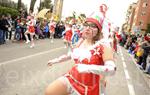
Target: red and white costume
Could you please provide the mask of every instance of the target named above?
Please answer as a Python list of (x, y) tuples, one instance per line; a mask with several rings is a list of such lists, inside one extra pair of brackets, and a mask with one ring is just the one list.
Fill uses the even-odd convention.
[[(111, 75), (115, 73), (116, 69), (116, 67), (113, 61), (111, 60), (105, 60), (105, 63), (102, 56), (104, 53), (104, 45), (107, 46), (105, 42), (105, 44), (100, 41), (97, 41), (96, 43), (88, 48), (83, 48), (79, 45), (77, 48), (73, 49), (71, 56), (74, 60), (76, 65), (66, 74), (62, 77), (59, 79), (67, 86), (67, 90), (69, 94), (70, 95), (102, 95), (99, 93), (101, 93), (100, 89), (101, 89), (99, 85), (101, 85), (100, 81), (102, 78), (101, 76)], [(103, 10), (103, 17), (101, 18), (100, 19), (99, 15), (95, 15), (94, 13), (91, 15), (92, 17), (87, 18), (86, 21), (95, 23), (101, 31), (102, 27), (102, 25), (104, 21), (104, 14), (105, 10)], [(72, 34), (72, 30), (70, 29), (71, 30), (67, 30), (64, 38), (68, 41), (71, 41)], [(65, 59), (65, 56), (62, 56), (58, 58), (49, 62), (53, 63), (57, 63)], [(69, 56), (66, 56), (66, 60), (68, 57)], [(81, 43), (79, 44), (82, 44), (82, 40)]]
[[(72, 57), (74, 60), (76, 65), (66, 74), (64, 75), (65, 81), (67, 81), (68, 82), (64, 84), (68, 86), (73, 90), (67, 91), (71, 94), (68, 95), (100, 95), (100, 88), (99, 84), (101, 77), (100, 75), (104, 75), (104, 76), (109, 74), (113, 74), (115, 72), (116, 68), (115, 66), (108, 65), (104, 63), (102, 56), (104, 47), (103, 47), (102, 43), (98, 42), (96, 44), (87, 49), (84, 48), (84, 49), (79, 46), (79, 47), (74, 49), (72, 53)], [(86, 67), (88, 68), (85, 68)]]
[(67, 42), (71, 42), (72, 34), (73, 36), (72, 30), (73, 29), (70, 28), (66, 29), (66, 30), (64, 38)]
[(32, 20), (27, 23), (28, 27), (27, 25), (28, 28), (28, 30), (30, 33), (34, 33), (35, 31), (34, 24)]
[(55, 26), (56, 26), (54, 22), (51, 22), (49, 26), (50, 33), (53, 33), (54, 35), (55, 30)]

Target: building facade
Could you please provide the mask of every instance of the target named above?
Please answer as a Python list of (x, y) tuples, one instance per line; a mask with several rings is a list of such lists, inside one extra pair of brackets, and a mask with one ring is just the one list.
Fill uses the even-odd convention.
[(141, 32), (142, 34), (145, 33), (145, 32), (147, 28), (147, 24), (150, 23), (150, 0), (139, 0), (137, 3), (137, 7), (136, 7), (134, 16), (133, 21), (132, 28), (132, 32)]
[(135, 10), (137, 6), (137, 3), (134, 3), (130, 5), (127, 11), (126, 20), (127, 21), (125, 26), (127, 27), (125, 27), (127, 31), (131, 32), (132, 30), (133, 22), (135, 14)]

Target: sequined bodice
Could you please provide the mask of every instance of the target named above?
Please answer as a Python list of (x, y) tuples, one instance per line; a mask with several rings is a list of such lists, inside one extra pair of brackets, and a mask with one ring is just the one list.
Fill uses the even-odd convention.
[(101, 45), (97, 45), (99, 46), (88, 48), (89, 49), (85, 49), (78, 47), (80, 48), (76, 48), (73, 50), (72, 57), (74, 60), (76, 64), (92, 64), (99, 65), (103, 65), (103, 61), (102, 57), (103, 51), (103, 46)]

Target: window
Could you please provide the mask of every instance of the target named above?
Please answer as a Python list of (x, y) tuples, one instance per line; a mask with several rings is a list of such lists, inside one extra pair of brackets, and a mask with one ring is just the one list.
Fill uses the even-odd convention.
[(147, 14), (145, 13), (147, 12), (143, 11), (141, 12), (141, 16), (143, 16)]
[(149, 0), (144, 0), (144, 2), (147, 2)]
[(139, 24), (141, 26), (143, 26), (143, 21), (140, 21)]
[(148, 6), (147, 2), (144, 2), (142, 6), (143, 7), (147, 7)]

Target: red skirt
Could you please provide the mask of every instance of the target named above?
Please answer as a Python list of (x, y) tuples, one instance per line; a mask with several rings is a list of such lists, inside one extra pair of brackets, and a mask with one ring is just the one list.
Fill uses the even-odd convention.
[(35, 30), (34, 26), (30, 26), (28, 31), (32, 33), (36, 32), (35, 31)]
[(71, 42), (71, 36), (65, 36), (64, 38), (66, 41)]
[(95, 85), (91, 86), (87, 86), (78, 82), (71, 77), (70, 76), (66, 76), (68, 79), (73, 88), (74, 90), (75, 88), (75, 92), (76, 90), (79, 94), (80, 92), (80, 95), (99, 95), (99, 88), (100, 90), (99, 86), (99, 82)]

